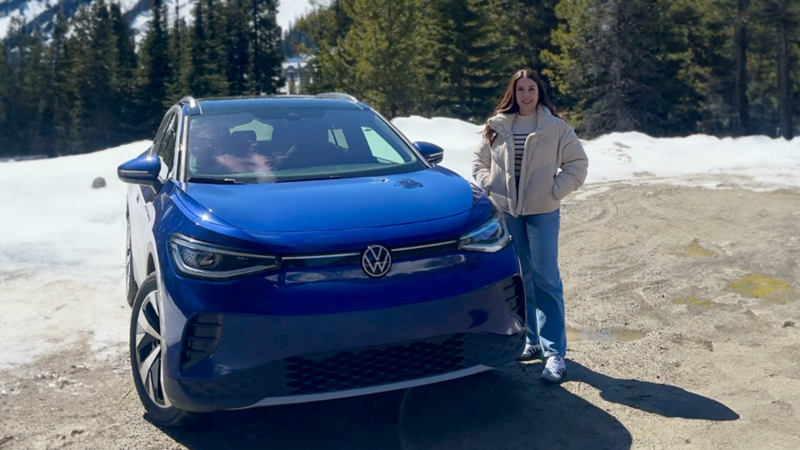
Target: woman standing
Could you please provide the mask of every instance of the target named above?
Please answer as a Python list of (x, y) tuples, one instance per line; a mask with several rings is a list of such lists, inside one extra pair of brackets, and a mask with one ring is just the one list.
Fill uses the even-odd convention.
[(560, 382), (566, 371), (564, 356), (567, 348), (563, 290), (558, 265), (558, 238), (560, 223), (560, 201), (582, 185), (587, 175), (588, 159), (573, 129), (557, 115), (547, 96), (544, 83), (535, 71), (524, 68), (514, 74), (502, 99), (495, 110), (495, 115), (487, 121), (481, 145), (473, 157), (472, 169), (474, 178), (487, 193), (494, 204), (502, 211), (520, 257), (526, 297), (528, 325), (528, 344), (519, 360), (529, 360), (544, 357), (546, 362), (542, 377), (547, 382)]

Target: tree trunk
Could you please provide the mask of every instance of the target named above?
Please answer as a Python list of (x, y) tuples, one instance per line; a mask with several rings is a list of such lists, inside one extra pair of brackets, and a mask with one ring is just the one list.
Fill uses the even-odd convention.
[(783, 18), (779, 18), (777, 26), (779, 62), (778, 63), (778, 77), (780, 122), (780, 135), (787, 140), (793, 139), (791, 96), (790, 87), (791, 86), (789, 61), (788, 34)]
[(745, 22), (745, 12), (747, 7), (746, 0), (738, 0), (738, 12), (737, 21), (734, 33), (734, 44), (736, 61), (735, 94), (736, 119), (734, 133), (740, 136), (746, 135), (750, 133), (749, 126), (749, 104), (747, 94), (747, 30)]

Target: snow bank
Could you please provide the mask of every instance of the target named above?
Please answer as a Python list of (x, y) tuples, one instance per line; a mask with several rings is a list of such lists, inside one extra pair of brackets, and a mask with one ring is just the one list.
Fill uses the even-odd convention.
[[(116, 176), (116, 167), (146, 150), (150, 142), (144, 141), (90, 154), (52, 159), (0, 164), (0, 368), (25, 363), (37, 355), (79, 338), (90, 338), (91, 348), (97, 351), (115, 346), (126, 334), (124, 318), (128, 313), (119, 309), (124, 306), (125, 186)], [(104, 177), (107, 187), (92, 190), (92, 182), (97, 177)]]
[[(703, 135), (695, 135), (683, 138), (655, 138), (636, 132), (608, 134), (591, 141), (583, 141), (590, 163), (587, 183), (617, 182), (635, 179), (664, 181), (682, 184), (692, 184), (686, 177), (702, 175), (737, 175), (750, 178), (751, 186), (800, 187), (800, 138), (789, 141), (761, 136), (722, 139)], [(472, 179), (470, 165), (473, 153), (479, 144), (482, 127), (454, 119), (440, 118), (428, 119), (416, 116), (399, 118), (392, 122), (413, 141), (427, 141), (438, 145), (445, 149), (445, 158), (442, 165), (455, 171), (466, 178)], [(699, 181), (694, 184), (714, 186)]]

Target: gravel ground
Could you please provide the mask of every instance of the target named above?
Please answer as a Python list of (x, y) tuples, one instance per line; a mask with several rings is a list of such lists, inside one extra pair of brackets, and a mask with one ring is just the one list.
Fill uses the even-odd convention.
[[(28, 342), (44, 338), (58, 351), (40, 355), (33, 362), (0, 371), (0, 450), (23, 449), (407, 449), (623, 449), (800, 448), (800, 225), (800, 190), (759, 192), (720, 185), (712, 190), (668, 184), (589, 185), (562, 207), (561, 266), (565, 287), (570, 341), (568, 381), (557, 387), (540, 383), (541, 362), (513, 363), (494, 371), (462, 379), (409, 390), (345, 400), (210, 414), (200, 427), (164, 430), (147, 421), (133, 386), (126, 351), (127, 308), (120, 288), (68, 280), (45, 283), (39, 268), (2, 275), (0, 282), (0, 315), (6, 323), (33, 310), (42, 316), (40, 327), (19, 331), (20, 352)], [(106, 328), (119, 326), (119, 333), (99, 341), (81, 325), (81, 317), (93, 315), (99, 298), (104, 302), (102, 312)]]

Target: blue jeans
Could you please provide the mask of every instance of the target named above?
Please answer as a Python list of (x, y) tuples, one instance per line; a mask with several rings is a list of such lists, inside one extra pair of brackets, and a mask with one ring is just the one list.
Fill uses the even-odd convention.
[(545, 358), (556, 355), (565, 356), (567, 347), (563, 288), (558, 267), (558, 237), (560, 225), (560, 209), (549, 213), (523, 216), (515, 218), (504, 212), (505, 220), (520, 258), (525, 292), (528, 327), (527, 337), (530, 343), (541, 344)]

